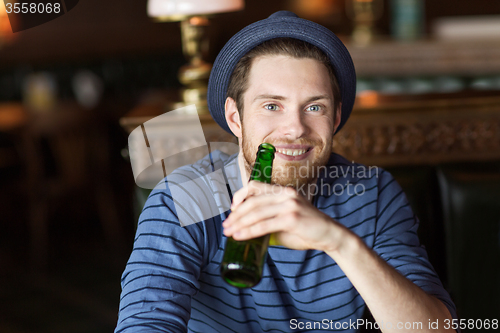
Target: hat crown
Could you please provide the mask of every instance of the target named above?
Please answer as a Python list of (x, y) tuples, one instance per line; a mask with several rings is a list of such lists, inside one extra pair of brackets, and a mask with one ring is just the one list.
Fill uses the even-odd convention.
[(282, 10), (280, 11), (278, 11), (272, 14), (268, 17), (269, 19), (285, 17), (289, 17), (298, 18), (298, 16), (294, 13), (290, 11)]

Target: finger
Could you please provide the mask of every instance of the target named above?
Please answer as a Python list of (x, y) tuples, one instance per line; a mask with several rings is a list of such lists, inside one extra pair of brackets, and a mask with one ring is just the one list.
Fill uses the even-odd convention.
[(260, 222), (264, 220), (270, 219), (275, 217), (284, 211), (285, 206), (283, 202), (282, 204), (273, 204), (275, 205), (261, 207), (248, 212), (247, 214), (241, 215), (237, 218), (232, 220), (232, 223), (228, 224), (223, 224), (224, 229), (224, 233), (229, 236), (239, 231), (252, 225)]
[(255, 196), (248, 197), (244, 202), (240, 204), (236, 210), (232, 210), (230, 215), (228, 217), (223, 223), (223, 227), (228, 227), (246, 215), (251, 213), (256, 210), (260, 210), (265, 207), (274, 205), (279, 204), (287, 200), (287, 197), (279, 197), (266, 194), (265, 195)]
[(237, 206), (242, 202), (244, 201), (248, 194), (249, 189), (248, 186), (244, 186), (244, 187), (237, 191), (233, 194), (231, 206), (231, 210), (234, 211), (236, 207)]
[(247, 185), (235, 193), (233, 197), (233, 201), (231, 206), (231, 210), (234, 210), (243, 202), (250, 196), (259, 195), (265, 191), (265, 186), (269, 186), (271, 185), (260, 182), (254, 181), (250, 181)]
[(274, 230), (278, 227), (274, 225), (275, 219), (273, 216), (273, 218), (262, 220), (259, 222), (250, 226), (244, 228), (233, 234), (232, 235), (233, 238), (238, 241), (251, 239), (260, 237), (269, 234), (273, 232), (277, 232), (279, 230)]
[(253, 236), (250, 231), (248, 234), (243, 233), (239, 233), (237, 236), (233, 236), (234, 240), (243, 241), (254, 238), (269, 234), (269, 246), (283, 246), (287, 247), (291, 249), (303, 250), (312, 249), (311, 245), (305, 241), (299, 235), (289, 233), (285, 231), (280, 232), (264, 233), (255, 233)]
[(238, 209), (231, 213), (232, 217), (231, 222), (261, 209), (267, 206), (272, 206), (286, 204), (280, 208), (282, 212), (289, 212), (301, 210), (303, 209), (305, 203), (306, 203), (304, 198), (286, 195), (264, 194), (259, 196), (253, 196), (249, 198), (238, 207)]
[(232, 211), (236, 210), (244, 202), (249, 198), (253, 196), (260, 196), (265, 194), (277, 196), (290, 197), (298, 197), (299, 195), (296, 190), (292, 188), (273, 184), (269, 184), (255, 181), (250, 181), (246, 187), (247, 191), (240, 193), (237, 192), (233, 198), (233, 202), (231, 206)]
[(265, 219), (241, 229), (237, 232), (231, 235), (235, 240), (245, 240), (260, 237), (268, 234), (275, 233), (296, 233), (295, 227), (297, 226), (297, 221), (299, 213), (290, 214), (287, 213), (270, 218)]

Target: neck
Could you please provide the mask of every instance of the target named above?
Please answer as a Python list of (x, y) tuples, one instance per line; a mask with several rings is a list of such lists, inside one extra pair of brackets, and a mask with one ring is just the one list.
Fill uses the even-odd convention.
[(241, 147), (240, 150), (238, 154), (238, 164), (241, 176), (242, 185), (243, 187), (247, 185), (249, 180), (250, 175), (246, 172), (245, 164), (243, 154)]

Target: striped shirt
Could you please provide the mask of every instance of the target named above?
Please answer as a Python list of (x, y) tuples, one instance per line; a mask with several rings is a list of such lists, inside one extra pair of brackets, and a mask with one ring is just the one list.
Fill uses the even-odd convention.
[[(218, 204), (219, 212), (201, 222), (181, 227), (177, 213), (183, 202), (174, 202), (168, 184), (172, 178), (168, 175), (166, 185), (152, 191), (140, 216), (133, 250), (122, 277), (122, 288), (118, 324), (114, 333), (125, 332), (259, 332), (332, 331), (356, 332), (359, 327), (354, 323), (362, 317), (366, 307), (364, 301), (335, 261), (322, 251), (310, 250), (302, 251), (276, 246), (269, 247), (261, 282), (253, 288), (239, 289), (226, 284), (220, 276), (220, 266), (226, 241), (221, 224), (230, 212), (223, 204)], [(425, 250), (420, 246), (417, 234), (418, 222), (401, 188), (389, 173), (379, 168), (367, 168), (362, 165), (350, 162), (336, 154), (332, 154), (318, 181), (320, 190), (315, 196), (313, 202), (316, 207), (357, 234), (364, 242), (404, 276), (427, 292), (442, 300), (455, 318), (455, 307), (428, 260)], [(216, 151), (194, 164), (176, 170), (178, 176), (192, 173), (201, 177), (222, 168), (229, 186), (230, 195), (242, 187), (236, 154), (231, 156)], [(187, 195), (193, 195), (196, 191), (186, 190)]]

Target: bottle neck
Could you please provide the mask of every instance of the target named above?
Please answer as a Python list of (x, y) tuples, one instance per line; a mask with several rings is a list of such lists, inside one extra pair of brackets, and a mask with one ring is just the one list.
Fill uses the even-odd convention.
[(273, 146), (272, 149), (267, 149), (259, 147), (258, 151), (256, 155), (256, 159), (250, 176), (249, 181), (253, 180), (262, 182), (267, 183), (271, 183), (272, 173), (272, 168), (274, 157), (274, 153), (275, 151)]

